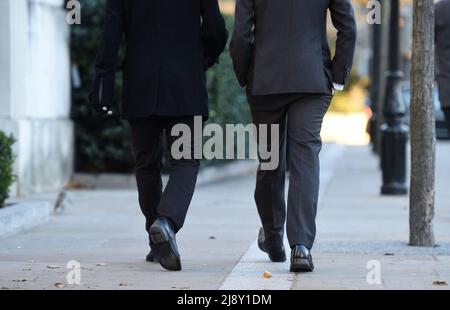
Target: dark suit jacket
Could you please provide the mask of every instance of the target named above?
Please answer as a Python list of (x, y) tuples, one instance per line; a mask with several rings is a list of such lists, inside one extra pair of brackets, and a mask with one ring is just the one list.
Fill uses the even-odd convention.
[(435, 19), (436, 25), (435, 29), (436, 37), (437, 71), (438, 71), (437, 76), (439, 86), (440, 100), (443, 108), (450, 108), (450, 0), (442, 0), (435, 5)]
[(205, 74), (205, 69), (216, 63), (226, 44), (227, 34), (224, 20), (220, 12), (217, 0), (108, 0), (105, 24), (101, 41), (96, 60), (96, 76), (90, 97), (91, 104), (112, 107), (113, 101), (115, 74), (117, 66), (118, 51), (123, 37), (125, 37), (126, 53), (123, 65), (123, 86), (122, 117), (127, 119), (144, 117), (152, 115), (181, 116), (196, 115), (208, 116), (208, 103)]
[[(349, 76), (352, 65), (356, 40), (356, 25), (353, 8), (349, 0), (237, 0), (235, 28), (230, 49), (236, 74), (241, 86), (247, 86), (253, 95), (262, 95), (286, 93), (330, 93), (333, 82), (341, 84), (345, 84)], [(330, 10), (333, 23), (338, 32), (335, 57), (331, 61), (331, 55), (327, 40), (327, 10)]]

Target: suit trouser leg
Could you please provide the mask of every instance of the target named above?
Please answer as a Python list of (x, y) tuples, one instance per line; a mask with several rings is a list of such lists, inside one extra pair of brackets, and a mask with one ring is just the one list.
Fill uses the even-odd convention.
[(315, 221), (316, 217), (319, 191), (319, 179), (320, 169), (319, 156), (322, 146), (321, 138), (320, 134), (322, 126), (323, 119), (329, 107), (332, 97), (329, 95), (312, 94), (308, 95), (302, 95), (296, 100), (289, 105), (288, 114), (288, 141), (290, 149), (290, 177), (288, 197), (287, 218), (287, 235), (291, 247), (295, 245), (301, 244), (311, 249), (314, 243), (316, 232), (316, 225)]
[(172, 127), (178, 124), (186, 124), (191, 130), (191, 145), (193, 145), (194, 117), (164, 117), (152, 116), (154, 117), (130, 120), (130, 126), (132, 130), (133, 141), (136, 161), (136, 174), (139, 196), (139, 201), (141, 209), (146, 219), (146, 226), (147, 232), (153, 223), (158, 217), (167, 217), (171, 222), (177, 232), (183, 225), (194, 191), (199, 169), (199, 161), (194, 159), (193, 154), (194, 149), (192, 146), (192, 158), (176, 160), (171, 157), (171, 168), (168, 183), (162, 193), (162, 186), (161, 175), (163, 152), (163, 132), (165, 131), (169, 149), (170, 150), (173, 143), (177, 138), (171, 136)]
[(169, 218), (172, 222), (176, 232), (182, 228), (193, 196), (197, 180), (200, 165), (199, 160), (194, 159), (195, 144), (194, 135), (194, 117), (178, 117), (169, 119), (165, 126), (168, 148), (170, 152), (172, 145), (179, 137), (171, 137), (172, 128), (176, 125), (182, 124), (188, 126), (191, 133), (190, 154), (190, 158), (174, 159), (170, 153), (170, 168), (169, 179), (161, 198), (158, 208), (158, 216)]
[(148, 233), (151, 226), (157, 217), (157, 210), (162, 194), (162, 183), (161, 176), (163, 152), (163, 146), (162, 139), (164, 124), (158, 117), (151, 117), (149, 118), (134, 119), (129, 121), (132, 134), (133, 144), (135, 159), (135, 169), (139, 198), (139, 203), (141, 210), (144, 215), (146, 220), (145, 227)]
[[(265, 234), (267, 247), (278, 247), (283, 244), (284, 230), (286, 215), (285, 192), (286, 150), (286, 115), (287, 111), (286, 96), (281, 95), (265, 96), (256, 96), (248, 95), (248, 99), (252, 110), (253, 122), (259, 129), (261, 125), (266, 125), (269, 134), (267, 144), (269, 152), (271, 144), (271, 135), (270, 133), (271, 125), (279, 125), (279, 161), (278, 167), (274, 170), (263, 170), (260, 165), (257, 172), (256, 188), (254, 197)], [(260, 162), (265, 162), (260, 156)], [(258, 140), (260, 132), (258, 129)]]

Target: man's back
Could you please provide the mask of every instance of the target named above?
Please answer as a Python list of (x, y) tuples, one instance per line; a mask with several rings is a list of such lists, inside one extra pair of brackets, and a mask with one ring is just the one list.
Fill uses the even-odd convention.
[[(231, 49), (237, 71), (241, 84), (248, 84), (252, 93), (261, 95), (283, 93), (329, 93), (333, 82), (345, 84), (350, 72), (355, 45), (356, 28), (353, 11), (349, 0), (306, 0), (302, 1), (292, 0), (238, 0), (236, 11), (236, 26)], [(333, 21), (339, 31), (335, 58), (332, 62), (327, 39), (327, 12), (330, 8)], [(249, 46), (251, 50), (251, 60), (242, 58), (248, 58), (248, 50)], [(249, 30), (254, 25), (253, 31)]]
[(99, 49), (96, 62), (97, 75), (91, 94), (92, 102), (100, 102), (107, 106), (112, 106), (114, 91), (117, 55), (122, 38), (125, 37), (126, 53), (123, 66), (123, 87), (122, 116), (129, 119), (157, 115), (201, 115), (208, 116), (208, 109), (205, 70), (216, 62), (227, 41), (227, 33), (224, 20), (220, 12), (217, 0), (191, 0), (187, 1), (171, 0), (108, 0), (103, 37)]

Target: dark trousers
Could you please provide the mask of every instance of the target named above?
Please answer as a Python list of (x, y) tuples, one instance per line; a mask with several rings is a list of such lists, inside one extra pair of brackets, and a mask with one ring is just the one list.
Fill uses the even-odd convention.
[(443, 108), (443, 110), (449, 133), (450, 133), (450, 107), (445, 107), (447, 108)]
[[(193, 195), (199, 169), (199, 161), (193, 159), (194, 145), (193, 137), (194, 129), (194, 117), (166, 117), (154, 116), (149, 118), (135, 119), (129, 121), (132, 133), (135, 157), (136, 161), (136, 177), (138, 189), (140, 207), (146, 219), (146, 230), (148, 231), (155, 220), (159, 217), (167, 217), (171, 222), (173, 227), (177, 232), (182, 227)], [(171, 157), (171, 168), (168, 182), (163, 192), (161, 175), (163, 154), (164, 153), (163, 140), (164, 134), (170, 151), (174, 142), (179, 137), (171, 137), (172, 128), (178, 124), (187, 124), (191, 130), (192, 136), (191, 159), (184, 159), (176, 160)]]
[[(278, 95), (256, 96), (247, 95), (251, 107), (254, 123), (258, 126), (262, 124), (278, 124), (280, 129), (279, 143), (280, 159), (278, 168), (273, 171), (258, 169), (255, 196), (255, 200), (265, 233), (268, 246), (273, 247), (281, 245), (283, 241), (285, 223), (287, 218), (286, 228), (288, 239), (291, 247), (300, 243), (311, 249), (315, 240), (316, 230), (315, 222), (317, 210), (319, 187), (319, 156), (322, 146), (320, 134), (323, 120), (331, 101), (331, 95), (313, 94), (282, 94)], [(288, 194), (287, 213), (285, 201), (286, 144), (289, 143), (289, 153), (290, 178)]]

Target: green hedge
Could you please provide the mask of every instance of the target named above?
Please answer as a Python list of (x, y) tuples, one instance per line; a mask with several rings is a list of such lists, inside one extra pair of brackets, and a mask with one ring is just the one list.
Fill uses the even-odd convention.
[[(76, 170), (88, 172), (131, 172), (133, 165), (132, 148), (129, 128), (127, 123), (117, 118), (100, 118), (92, 113), (86, 99), (94, 76), (93, 62), (101, 33), (105, 0), (82, 0), (82, 25), (72, 25), (71, 42), (72, 62), (78, 69), (82, 82), (81, 86), (73, 89), (72, 116), (75, 122), (76, 144)], [(208, 72), (208, 88), (210, 96), (210, 106), (211, 116), (209, 121), (223, 125), (238, 122), (246, 123), (250, 122), (250, 115), (244, 92), (237, 83), (233, 73), (231, 61), (228, 51), (225, 51), (218, 65)], [(121, 75), (119, 71), (116, 81), (117, 85), (116, 104), (120, 107)], [(233, 22), (232, 17), (226, 17), (228, 28), (231, 32)], [(123, 56), (123, 50), (119, 53)]]
[(9, 191), (11, 186), (15, 180), (15, 177), (13, 173), (14, 155), (13, 156), (12, 146), (15, 142), (15, 139), (11, 136), (7, 136), (4, 132), (0, 131), (0, 208), (3, 208), (5, 206), (5, 202), (9, 197)]

